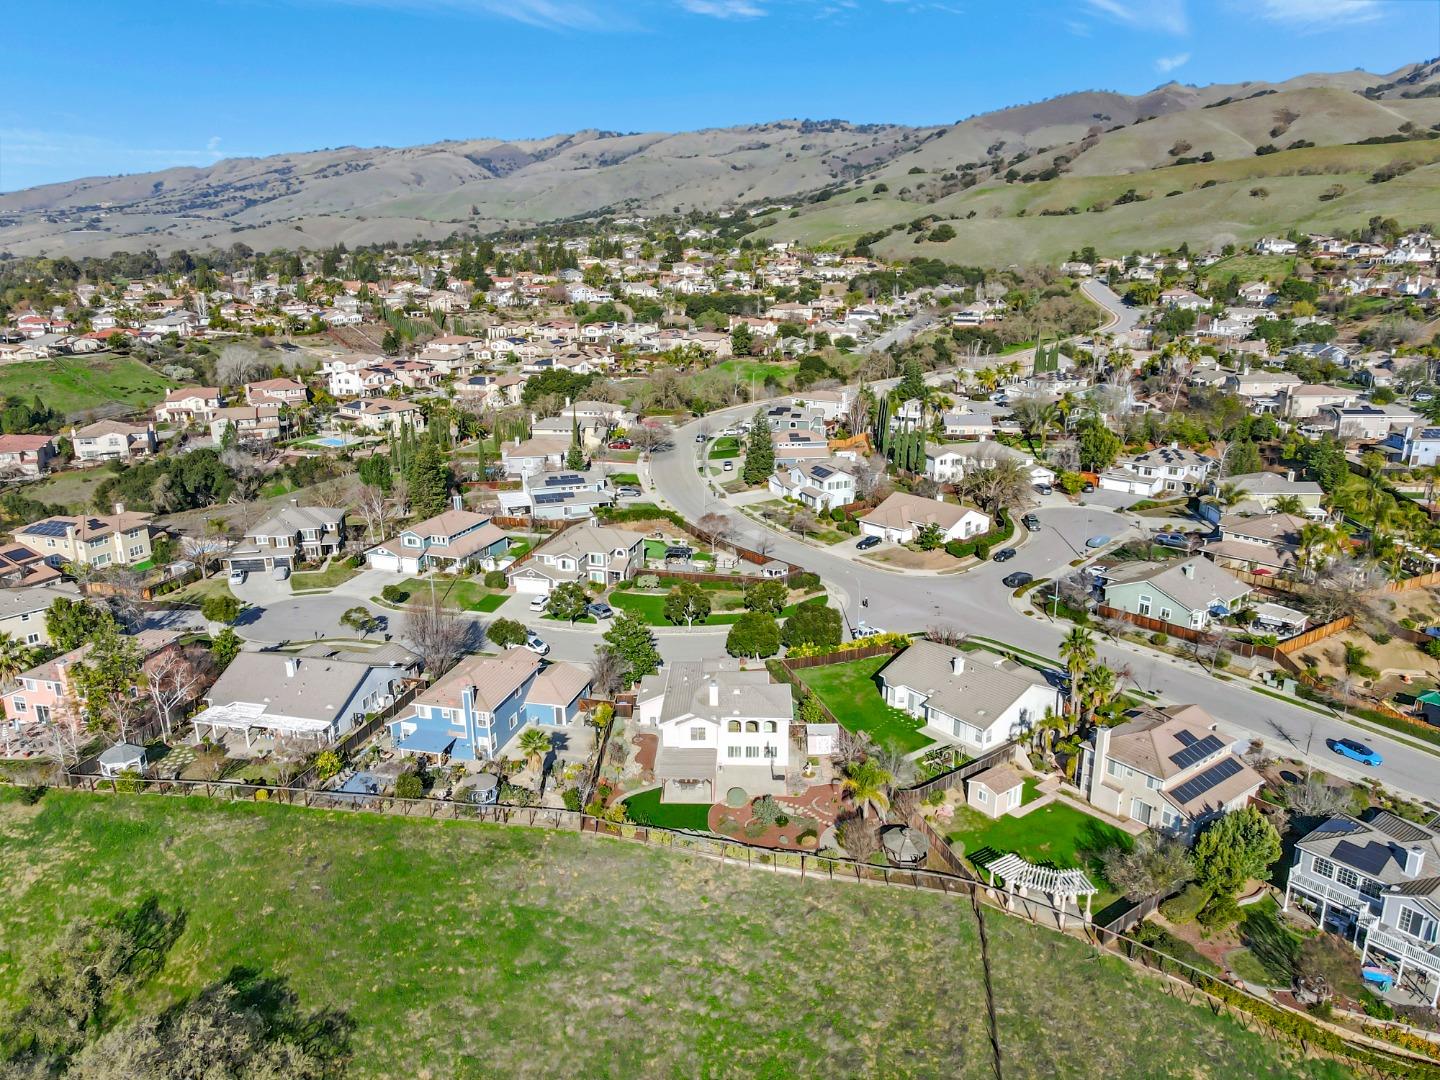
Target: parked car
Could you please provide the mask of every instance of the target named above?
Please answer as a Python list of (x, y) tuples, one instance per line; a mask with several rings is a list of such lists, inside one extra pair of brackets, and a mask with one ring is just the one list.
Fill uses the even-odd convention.
[(620, 439), (609, 442), (609, 448), (613, 450), (631, 450), (633, 445), (629, 440), (624, 439)]
[(614, 613), (610, 605), (606, 603), (597, 601), (586, 606), (585, 612), (597, 620), (603, 620), (611, 618)]
[(725, 471), (733, 471), (734, 468), (734, 464), (732, 460), (727, 459), (723, 461), (722, 470)]
[(861, 538), (856, 545), (857, 550), (867, 550), (876, 546), (881, 542), (880, 538), (876, 536), (870, 535)]
[(1007, 587), (1013, 589), (1029, 584), (1034, 580), (1033, 575), (1027, 572), (1021, 571), (1016, 571), (1006, 576), (1002, 579), (1002, 583)]
[(1093, 482), (1087, 481), (1082, 485), (1082, 493), (1091, 493), (1095, 492), (1096, 488)]
[(698, 444), (702, 444), (706, 442), (708, 437), (704, 432), (696, 434), (695, 441)]
[(272, 577), (274, 581), (286, 581), (290, 575), (290, 570), (288, 566), (278, 565), (273, 568)]
[(1037, 493), (1043, 496), (1048, 496), (1053, 494), (1053, 487), (1048, 484), (1037, 484), (1036, 489)]
[(1379, 766), (1384, 761), (1380, 754), (1364, 744), (1352, 739), (1327, 739), (1327, 746), (1334, 752), (1339, 755), (1372, 767)]
[(534, 632), (529, 632), (525, 641), (523, 647), (541, 656), (547, 655), (550, 650), (550, 646)]
[(853, 635), (855, 639), (865, 638), (882, 634), (882, 630), (862, 621), (856, 625)]
[(1107, 534), (1100, 534), (1087, 539), (1084, 546), (1093, 549), (1099, 549), (1110, 543), (1111, 539)]
[(228, 578), (228, 582), (231, 586), (242, 584), (246, 581), (247, 573), (244, 569), (234, 568), (230, 572)]
[(992, 561), (997, 562), (1005, 562), (1013, 558), (1017, 553), (1015, 548), (1007, 547), (994, 552), (991, 557)]
[(1186, 534), (1178, 532), (1161, 532), (1152, 535), (1152, 542), (1162, 546), (1181, 548), (1189, 548), (1189, 539)]
[(1041, 528), (1041, 524), (1037, 516), (1032, 513), (1028, 513), (1022, 516), (1022, 523), (1027, 530), (1031, 532), (1038, 532)]
[(544, 612), (548, 605), (548, 593), (542, 593), (532, 597), (529, 603), (529, 609), (533, 612)]
[(641, 488), (637, 485), (625, 484), (617, 487), (616, 491), (617, 497), (631, 498), (640, 497), (643, 493)]
[(694, 549), (688, 546), (682, 545), (673, 545), (666, 548), (665, 555), (665, 560), (689, 560), (694, 554)]

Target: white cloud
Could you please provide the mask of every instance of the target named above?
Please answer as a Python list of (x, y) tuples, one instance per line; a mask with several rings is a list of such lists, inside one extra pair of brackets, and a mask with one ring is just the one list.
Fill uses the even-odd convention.
[(1244, 8), (1268, 20), (1300, 29), (1316, 30), (1336, 26), (1373, 21), (1382, 15), (1383, 8), (1381, 0), (1248, 0)]
[(1155, 67), (1162, 74), (1171, 72), (1184, 65), (1190, 60), (1190, 53), (1184, 52), (1175, 55), (1158, 57), (1155, 61)]
[(1142, 29), (1151, 29), (1174, 35), (1184, 35), (1190, 32), (1185, 0), (1105, 0), (1084, 0), (1092, 12), (1117, 22)]
[(729, 20), (757, 18), (766, 15), (766, 10), (749, 0), (679, 0), (680, 6), (691, 13)]

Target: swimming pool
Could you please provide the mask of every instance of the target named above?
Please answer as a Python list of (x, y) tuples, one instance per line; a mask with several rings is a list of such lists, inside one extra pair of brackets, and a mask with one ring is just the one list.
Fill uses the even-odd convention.
[(332, 447), (344, 447), (351, 444), (344, 436), (323, 436), (311, 440), (314, 444)]

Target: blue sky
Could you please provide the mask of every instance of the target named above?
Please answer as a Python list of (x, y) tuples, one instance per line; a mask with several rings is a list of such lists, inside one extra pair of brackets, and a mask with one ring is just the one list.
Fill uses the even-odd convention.
[(51, 0), (27, 20), (28, 46), (7, 52), (0, 91), (0, 191), (85, 176), (211, 163), (220, 158), (345, 145), (407, 145), (452, 138), (537, 136), (589, 127), (617, 130), (677, 130), (797, 117), (914, 123), (950, 122), (991, 109), (1089, 87), (1138, 93), (1171, 79), (1194, 83), (1284, 78), (1307, 71), (1362, 67), (1378, 73), (1440, 54), (1440, 0), (798, 0), (145, 0)]

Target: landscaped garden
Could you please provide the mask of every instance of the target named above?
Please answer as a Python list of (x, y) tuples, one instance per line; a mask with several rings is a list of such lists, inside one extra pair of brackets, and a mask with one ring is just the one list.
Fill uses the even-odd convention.
[[(661, 578), (659, 591), (615, 588), (606, 599), (615, 609), (633, 612), (651, 626), (670, 627), (677, 625), (666, 617), (665, 609), (668, 593), (674, 582)], [(706, 582), (701, 585), (711, 600), (711, 613), (703, 620), (697, 620), (695, 625), (730, 625), (738, 621), (745, 613), (743, 591), (719, 582)], [(777, 616), (782, 619), (789, 617), (801, 604), (825, 602), (825, 596), (819, 595), (787, 604)]]
[[(0, 1014), (16, 1008), (22, 971), (52, 948), (75, 918), (132, 909), (147, 895), (185, 917), (163, 968), (104, 1015), (106, 1026), (183, 1001), (244, 967), (277, 978), (304, 1010), (335, 1009), (353, 1025), (342, 1075), (361, 1079), (404, 1075), (439, 1077), (587, 1075), (595, 1077), (859, 1075), (993, 1077), (979, 936), (970, 905), (929, 893), (801, 880), (619, 841), (559, 832), (154, 796), (97, 796), (51, 791), (33, 806), (6, 788), (0, 804)], [(1077, 940), (992, 912), (986, 922), (998, 1041), (1008, 1077), (1339, 1078), (1347, 1073), (1157, 990), (1152, 980)]]
[(928, 746), (933, 741), (920, 732), (921, 720), (884, 703), (875, 676), (891, 658), (888, 654), (840, 663), (806, 668), (799, 672), (801, 679), (820, 699), (843, 726), (852, 731), (865, 731), (879, 744), (906, 753)]
[(628, 819), (638, 824), (672, 829), (708, 832), (708, 817), (711, 804), (662, 803), (660, 788), (654, 788), (624, 799)]
[(741, 453), (739, 438), (727, 436), (718, 439), (712, 444), (709, 454), (709, 460), (726, 460), (739, 457)]

